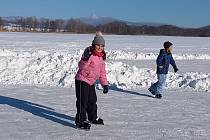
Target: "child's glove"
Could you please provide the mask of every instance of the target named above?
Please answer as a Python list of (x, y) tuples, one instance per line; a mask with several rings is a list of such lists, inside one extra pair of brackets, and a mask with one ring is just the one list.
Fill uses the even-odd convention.
[(175, 74), (178, 70), (178, 68), (174, 68), (174, 69)]
[(86, 48), (82, 56), (82, 60), (84, 61), (88, 61), (90, 57), (92, 54), (90, 50), (90, 48)]
[(109, 87), (108, 89), (108, 85), (104, 85), (103, 88), (103, 92), (104, 94), (108, 93)]

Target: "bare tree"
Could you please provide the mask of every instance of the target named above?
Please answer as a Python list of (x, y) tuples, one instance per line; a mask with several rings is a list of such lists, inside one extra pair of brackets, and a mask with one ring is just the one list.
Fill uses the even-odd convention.
[(73, 19), (71, 19), (67, 21), (66, 28), (67, 32), (76, 32), (77, 30), (77, 21)]
[(82, 33), (91, 33), (96, 31), (95, 27), (94, 27), (90, 25), (88, 25), (84, 23), (79, 20), (73, 19), (71, 19), (67, 21), (66, 28), (67, 32)]
[(3, 28), (3, 21), (1, 16), (0, 18), (0, 30), (4, 29)]
[(27, 17), (25, 20), (27, 30), (31, 31), (35, 31), (33, 30), (37, 28), (37, 21), (36, 17)]
[(41, 30), (44, 32), (49, 32), (50, 28), (50, 20), (46, 18), (41, 18), (40, 23), (39, 22)]
[(104, 32), (107, 33), (122, 34), (128, 34), (129, 30), (129, 27), (126, 23), (122, 22), (112, 22), (110, 23), (96, 27), (98, 28)]
[(56, 31), (58, 27), (57, 22), (54, 21), (56, 20), (50, 20), (49, 30), (50, 29), (49, 31), (52, 32), (56, 32)]
[(63, 32), (65, 27), (64, 28), (65, 24), (64, 26), (65, 22), (63, 19), (58, 19), (56, 20), (55, 21), (55, 22), (57, 26), (57, 31), (59, 32)]

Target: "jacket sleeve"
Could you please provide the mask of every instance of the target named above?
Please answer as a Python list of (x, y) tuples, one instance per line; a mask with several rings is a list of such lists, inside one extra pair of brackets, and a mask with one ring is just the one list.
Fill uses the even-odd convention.
[(158, 67), (159, 66), (163, 66), (164, 64), (164, 54), (162, 50), (161, 50), (158, 56), (156, 62)]
[(108, 81), (107, 80), (105, 66), (105, 62), (103, 61), (101, 70), (100, 71), (100, 75), (99, 79), (101, 84), (103, 85), (101, 86), (108, 85)]
[(87, 69), (90, 64), (91, 60), (89, 58), (86, 62), (86, 59), (85, 61), (81, 59), (78, 64), (79, 69), (83, 70)]
[(172, 68), (177, 69), (177, 67), (172, 55), (171, 54), (170, 64), (174, 67)]

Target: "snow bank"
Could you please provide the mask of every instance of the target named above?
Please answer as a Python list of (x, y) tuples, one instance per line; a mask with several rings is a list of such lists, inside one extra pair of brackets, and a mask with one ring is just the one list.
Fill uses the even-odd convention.
[[(74, 87), (74, 77), (77, 71), (77, 65), (83, 50), (77, 51), (73, 53), (66, 51), (55, 51), (51, 50), (47, 51), (40, 50), (30, 51), (17, 51), (5, 49), (0, 49), (0, 84), (19, 84), (36, 85), (57, 86)], [(121, 62), (107, 62), (107, 76), (111, 87), (114, 88), (124, 89), (141, 88), (147, 87), (156, 81), (156, 75), (155, 70), (146, 68), (139, 68), (135, 66), (132, 67)], [(178, 74), (170, 73), (168, 75), (167, 88), (191, 88), (199, 90), (203, 90), (208, 91), (210, 88), (210, 74), (206, 73), (186, 73), (182, 75)], [(116, 53), (109, 53), (109, 56), (114, 56)], [(126, 58), (126, 54), (124, 57)], [(150, 56), (153, 57), (153, 55)]]
[[(156, 71), (151, 69), (145, 68), (138, 68), (135, 66), (131, 67), (121, 62), (113, 62), (111, 63), (107, 63), (107, 71), (108, 77), (110, 84), (111, 85), (116, 88), (123, 89), (142, 88), (149, 87), (152, 83), (156, 82), (157, 77), (156, 76)], [(169, 72), (167, 79), (167, 83), (166, 87), (169, 88), (192, 88), (198, 90), (200, 90), (209, 91), (210, 87), (210, 74), (189, 72), (182, 75)]]
[[(107, 55), (108, 59), (117, 60), (155, 60), (157, 58), (158, 54), (150, 53), (145, 53), (129, 52), (121, 50), (116, 50), (118, 51), (108, 51)], [(173, 54), (174, 59), (179, 60), (199, 60), (204, 59), (208, 60), (210, 59), (210, 55), (208, 54), (178, 54), (180, 55), (176, 54)]]

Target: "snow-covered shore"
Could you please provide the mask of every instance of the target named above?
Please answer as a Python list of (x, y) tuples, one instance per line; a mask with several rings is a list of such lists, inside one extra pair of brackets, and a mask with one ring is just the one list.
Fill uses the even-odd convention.
[[(0, 49), (0, 84), (20, 84), (35, 85), (39, 84), (49, 86), (55, 86), (74, 87), (74, 77), (76, 73), (77, 69), (77, 65), (80, 58), (82, 54), (83, 50), (75, 51), (74, 53), (66, 51), (43, 50), (25, 51), (21, 51), (5, 49)], [(108, 52), (108, 58), (109, 62), (106, 63), (107, 67), (107, 74), (111, 88), (127, 89), (147, 87), (153, 82), (155, 82), (156, 78), (155, 69), (147, 68), (139, 68), (138, 65), (131, 66), (120, 61), (121, 59), (130, 60), (139, 60), (137, 56), (136, 59), (132, 59), (132, 55), (128, 52), (119, 53), (122, 51), (116, 53)], [(208, 91), (210, 88), (210, 73), (189, 72), (182, 74), (175, 74), (170, 72), (168, 76), (167, 87), (170, 88), (180, 88), (185, 87), (193, 88), (199, 90), (203, 90)], [(157, 57), (154, 55), (142, 55), (142, 60), (147, 59), (154, 59)], [(190, 59), (200, 59), (195, 56)], [(190, 58), (188, 57), (183, 57), (182, 59)], [(208, 59), (203, 57), (202, 59)]]

